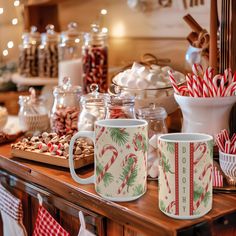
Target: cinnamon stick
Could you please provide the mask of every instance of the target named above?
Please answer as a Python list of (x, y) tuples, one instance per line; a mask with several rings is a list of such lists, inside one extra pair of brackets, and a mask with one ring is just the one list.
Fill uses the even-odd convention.
[(188, 14), (183, 17), (183, 18), (187, 24), (188, 24), (193, 31), (199, 34), (203, 29), (195, 20), (190, 14)]
[(187, 39), (192, 46), (194, 42), (198, 40), (198, 34), (195, 32), (191, 32), (187, 37)]
[(210, 47), (209, 60), (209, 64), (214, 70), (215, 74), (219, 73), (218, 72), (218, 62), (217, 55), (218, 57), (217, 48), (217, 37), (218, 21), (217, 4), (217, 0), (211, 0), (210, 11)]

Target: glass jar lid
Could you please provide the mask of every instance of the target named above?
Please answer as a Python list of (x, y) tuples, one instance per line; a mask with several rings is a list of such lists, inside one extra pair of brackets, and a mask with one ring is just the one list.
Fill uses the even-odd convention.
[(167, 118), (167, 113), (165, 109), (166, 108), (160, 107), (156, 107), (155, 104), (150, 104), (150, 106), (149, 107), (139, 108), (138, 111), (138, 117), (141, 118), (145, 119), (149, 120), (147, 119), (159, 120), (163, 120)]
[(82, 93), (82, 89), (81, 86), (72, 86), (71, 81), (72, 80), (68, 77), (64, 77), (62, 83), (62, 85), (56, 86), (54, 89), (53, 93), (54, 95), (63, 94), (80, 94)]
[(58, 34), (55, 32), (54, 27), (55, 29), (54, 25), (50, 24), (46, 26), (46, 33), (43, 33), (41, 36), (42, 40), (42, 44), (45, 44), (47, 42), (56, 42), (57, 44), (58, 40)]
[(30, 30), (31, 28), (30, 32), (24, 32), (22, 36), (22, 40), (23, 44), (28, 44), (30, 43), (35, 44), (40, 43), (41, 39), (41, 35), (40, 34), (37, 30), (37, 27), (35, 26), (31, 26)]
[(103, 41), (106, 40), (107, 37), (107, 33), (102, 32), (99, 25), (97, 24), (91, 24), (91, 28), (90, 33), (86, 33), (84, 36), (85, 42), (89, 42), (92, 41), (94, 45), (95, 44), (99, 44)]
[(64, 44), (68, 42), (75, 43), (81, 43), (81, 41), (83, 33), (78, 31), (78, 27), (76, 22), (70, 22), (68, 25), (68, 30), (61, 33), (60, 37), (61, 39), (61, 44)]
[(85, 95), (81, 96), (81, 100), (80, 100), (82, 104), (93, 104), (102, 105), (106, 105), (109, 100), (109, 95), (104, 93), (100, 93), (98, 92), (99, 88), (100, 87), (96, 84), (91, 84), (90, 87), (90, 91), (92, 92)]

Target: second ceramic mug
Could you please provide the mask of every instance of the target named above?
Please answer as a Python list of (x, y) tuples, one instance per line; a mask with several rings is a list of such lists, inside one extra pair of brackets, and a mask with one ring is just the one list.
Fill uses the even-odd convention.
[[(128, 119), (110, 119), (106, 120), (100, 120), (95, 122), (95, 131), (80, 131), (73, 136), (70, 143), (69, 156), (69, 164), (72, 177), (77, 183), (84, 184), (95, 183), (95, 189), (97, 193), (108, 200), (117, 201), (131, 201), (136, 199), (143, 195), (146, 191), (147, 185), (146, 179), (147, 173), (147, 151), (148, 147), (147, 128), (148, 123), (144, 120)], [(95, 174), (88, 178), (80, 178), (76, 173), (74, 169), (73, 152), (74, 142), (80, 137), (86, 137), (92, 139), (94, 142)]]

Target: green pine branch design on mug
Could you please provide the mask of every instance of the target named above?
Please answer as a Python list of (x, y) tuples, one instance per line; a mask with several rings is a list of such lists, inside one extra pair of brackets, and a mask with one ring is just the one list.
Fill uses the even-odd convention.
[(126, 132), (125, 129), (117, 128), (109, 128), (110, 133), (112, 141), (116, 142), (119, 146), (125, 145), (128, 141), (129, 135), (130, 134)]
[[(114, 179), (113, 175), (109, 172), (106, 172), (104, 175), (103, 179), (101, 180), (104, 182), (104, 186), (106, 187), (111, 183), (112, 183)], [(101, 163), (97, 162), (96, 167), (96, 175), (99, 176), (99, 175), (103, 170), (104, 168)]]
[(145, 153), (147, 151), (148, 147), (148, 143), (147, 139), (144, 134), (136, 133), (134, 136), (133, 141), (134, 146), (135, 144), (135, 149), (139, 151), (143, 151)]
[(142, 184), (140, 184), (136, 186), (133, 188), (133, 196), (137, 196), (141, 195), (144, 191)]
[(169, 160), (167, 160), (165, 155), (163, 154), (165, 153), (162, 153), (162, 157), (161, 160), (162, 158), (163, 171), (167, 173), (167, 172), (171, 172), (169, 173), (174, 174), (173, 170), (172, 172), (171, 170), (171, 166), (169, 162)]
[[(130, 158), (129, 158), (126, 165), (123, 169), (121, 176), (120, 174), (120, 178), (123, 182), (125, 180), (129, 173), (134, 163), (134, 159)], [(132, 172), (127, 181), (127, 192), (129, 192), (129, 188), (134, 185), (137, 175), (137, 166), (135, 166), (134, 170)]]
[(162, 211), (166, 211), (166, 207), (163, 200), (161, 200), (160, 203), (160, 208)]
[(210, 149), (210, 155), (212, 159), (213, 157), (213, 147), (214, 145), (212, 140), (207, 142), (208, 146), (209, 151)]
[[(204, 191), (204, 189), (201, 185), (200, 187), (195, 181), (194, 184), (194, 202), (196, 202), (202, 195)], [(207, 191), (203, 199), (204, 205), (206, 207), (211, 197), (211, 194), (209, 190), (208, 193)]]
[(169, 153), (174, 153), (175, 150), (174, 143), (169, 143), (168, 141), (167, 146), (167, 151), (171, 152)]

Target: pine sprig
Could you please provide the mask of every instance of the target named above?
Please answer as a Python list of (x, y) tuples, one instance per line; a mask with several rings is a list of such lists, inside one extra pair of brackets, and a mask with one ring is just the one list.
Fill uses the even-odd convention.
[(163, 211), (167, 210), (166, 209), (166, 207), (163, 200), (161, 200), (160, 203), (160, 209)]
[(174, 153), (175, 149), (174, 147), (174, 143), (167, 143), (167, 151), (171, 152), (169, 153)]
[(127, 143), (128, 141), (129, 133), (127, 133), (124, 129), (116, 128), (109, 128), (111, 137), (114, 142), (115, 142), (120, 146), (121, 146)]
[(139, 185), (135, 186), (133, 190), (134, 192), (133, 191), (133, 196), (137, 196), (141, 195), (144, 191), (143, 187), (140, 183)]
[[(131, 169), (134, 162), (135, 161), (131, 158), (129, 159), (128, 160), (126, 165), (123, 169), (123, 171), (121, 175), (120, 174), (120, 178), (123, 182), (124, 181), (130, 170)], [(129, 191), (129, 187), (131, 187), (135, 182), (137, 175), (137, 167), (135, 167), (129, 178), (127, 182), (127, 192)]]
[[(107, 187), (112, 181), (113, 183), (114, 178), (112, 174), (110, 172), (106, 172), (103, 177), (104, 186)], [(96, 167), (96, 174), (97, 176), (102, 172), (104, 168), (101, 163), (97, 162)]]
[(194, 200), (195, 202), (199, 199), (202, 194), (204, 190), (203, 187), (199, 186), (195, 181), (194, 184)]
[(170, 172), (171, 174), (175, 174), (173, 173), (175, 172), (171, 171), (171, 166), (169, 162), (169, 160), (167, 160), (165, 155), (164, 154), (163, 152), (162, 154), (162, 160), (164, 172), (167, 172), (165, 173)]

